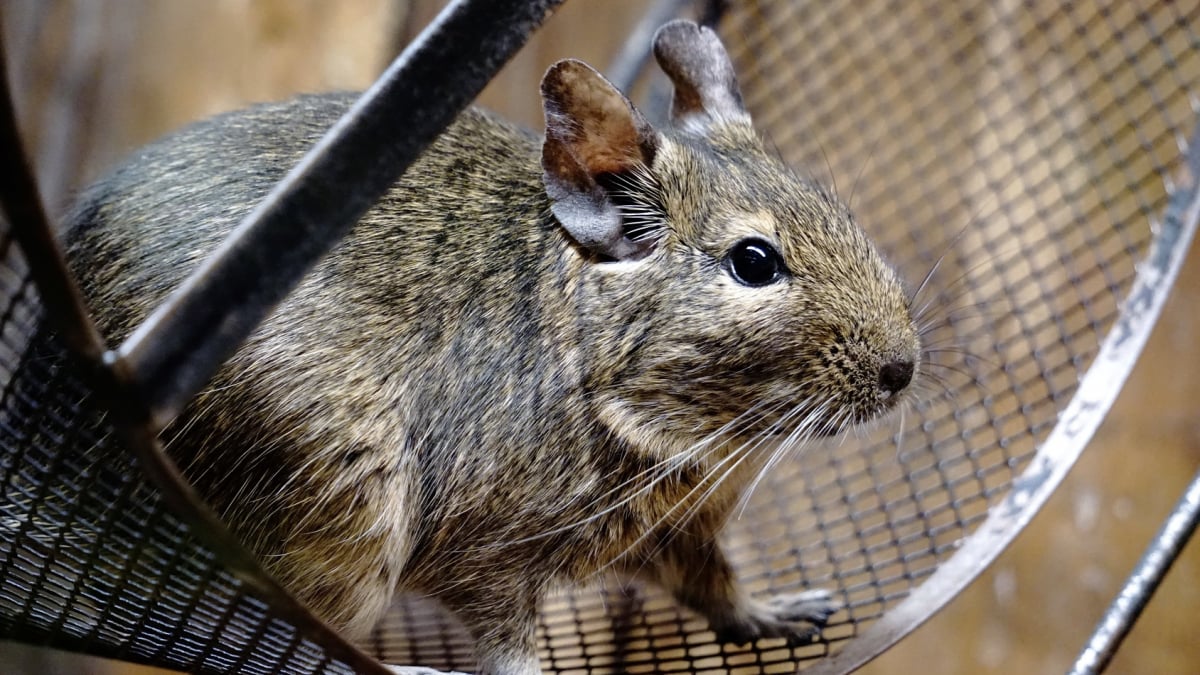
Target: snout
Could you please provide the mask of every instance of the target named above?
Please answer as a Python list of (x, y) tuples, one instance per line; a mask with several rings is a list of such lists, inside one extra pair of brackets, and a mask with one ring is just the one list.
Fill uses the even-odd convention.
[(914, 360), (902, 359), (887, 361), (879, 370), (878, 383), (880, 398), (889, 399), (900, 393), (911, 383), (915, 370)]
[(919, 375), (921, 365), (919, 340), (914, 335), (910, 339), (906, 332), (897, 330), (892, 334), (904, 337), (893, 341), (889, 347), (871, 349), (871, 345), (864, 345), (863, 350), (855, 355), (860, 357), (856, 369), (856, 376), (852, 378), (857, 394), (851, 404), (856, 409), (855, 422), (864, 423), (884, 416), (898, 405)]

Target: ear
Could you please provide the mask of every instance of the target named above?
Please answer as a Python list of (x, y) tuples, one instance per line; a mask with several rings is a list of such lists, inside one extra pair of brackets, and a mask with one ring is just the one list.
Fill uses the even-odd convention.
[(750, 124), (749, 116), (745, 110), (732, 63), (717, 34), (708, 27), (702, 27), (690, 21), (676, 20), (661, 26), (654, 38), (654, 53), (659, 65), (674, 85), (671, 118), (675, 126), (704, 128), (717, 121)]
[(622, 177), (651, 166), (658, 146), (658, 135), (624, 95), (594, 69), (580, 61), (566, 60), (554, 64), (544, 76), (541, 87), (546, 124), (542, 153), (543, 181), (555, 216), (577, 243), (602, 255), (619, 260), (642, 257), (649, 252), (653, 242), (635, 242), (628, 237), (620, 210), (601, 183), (607, 179)]

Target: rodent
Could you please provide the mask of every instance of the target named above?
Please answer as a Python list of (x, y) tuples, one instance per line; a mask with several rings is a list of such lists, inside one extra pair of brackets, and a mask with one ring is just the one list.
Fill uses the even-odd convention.
[[(547, 129), (541, 139), (476, 108), (465, 111), (260, 327), (164, 435), (166, 447), (192, 482), (278, 579), (321, 617), (353, 639), (365, 637), (399, 590), (436, 597), (460, 619), (476, 640), (481, 672), (504, 675), (537, 673), (535, 614), (549, 587), (613, 570), (650, 579), (707, 619), (720, 640), (740, 643), (768, 636), (805, 642), (837, 607), (828, 592), (816, 590), (764, 602), (742, 592), (716, 538), (729, 512), (758, 472), (783, 448), (875, 418), (898, 404), (922, 366), (922, 346), (903, 285), (841, 202), (767, 153), (744, 108), (730, 60), (714, 31), (679, 20), (655, 34), (654, 55), (674, 85), (671, 125), (655, 130), (621, 92), (581, 61), (560, 61), (541, 82)], [(196, 124), (145, 148), (83, 194), (68, 218), (67, 255), (108, 339), (122, 339), (196, 266), (349, 106), (354, 96), (328, 93), (249, 108)]]

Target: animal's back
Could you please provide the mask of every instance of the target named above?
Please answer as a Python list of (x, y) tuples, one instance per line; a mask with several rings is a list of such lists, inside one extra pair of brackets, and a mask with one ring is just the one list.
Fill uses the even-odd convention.
[[(122, 338), (211, 252), (351, 105), (353, 94), (306, 95), (286, 102), (265, 104), (205, 120), (143, 148), (83, 194), (66, 218), (68, 256), (86, 294), (99, 311), (98, 321), (109, 340)], [(478, 109), (468, 109), (434, 144), (362, 223), (380, 225), (383, 210), (408, 222), (392, 229), (359, 225), (335, 254), (350, 253), (349, 248), (391, 244), (380, 237), (403, 237), (405, 245), (387, 252), (391, 265), (419, 265), (423, 253), (432, 256), (431, 262), (468, 251), (470, 243), (449, 233), (475, 213), (488, 212), (488, 202), (538, 195), (537, 139)], [(465, 259), (460, 271), (471, 269)], [(262, 261), (270, 265), (269, 250)]]
[[(562, 245), (541, 186), (536, 139), (481, 111), (466, 110), (263, 324), (165, 435), (168, 450), (195, 485), (282, 581), (323, 615), (359, 634), (393, 593), (414, 541), (444, 516), (435, 508), (412, 509), (414, 501), (440, 505), (454, 488), (469, 501), (471, 476), (489, 472), (487, 466), (463, 466), (462, 449), (489, 447), (484, 440), (521, 401), (497, 401), (497, 392), (509, 389), (557, 359), (554, 348), (539, 341), (539, 324), (555, 313), (539, 304), (532, 280), (544, 275), (545, 247)], [(351, 95), (324, 95), (265, 105), (207, 120), (147, 147), (86, 193), (68, 220), (68, 256), (109, 342), (120, 341), (200, 263), (350, 105)], [(466, 439), (444, 444), (439, 428), (459, 428)], [(439, 472), (456, 466), (457, 481)], [(348, 587), (364, 597), (344, 598)]]

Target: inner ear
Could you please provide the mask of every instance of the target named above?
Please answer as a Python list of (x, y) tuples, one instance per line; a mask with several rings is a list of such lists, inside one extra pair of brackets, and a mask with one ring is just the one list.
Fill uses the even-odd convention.
[(621, 182), (648, 174), (658, 147), (658, 135), (632, 103), (598, 72), (580, 61), (566, 60), (553, 65), (542, 80), (542, 90), (546, 127), (542, 151), (543, 182), (555, 216), (576, 242), (602, 256), (618, 260), (642, 257), (653, 247), (654, 238), (634, 238), (629, 236), (625, 215), (629, 211), (619, 202), (629, 195), (622, 190)]

